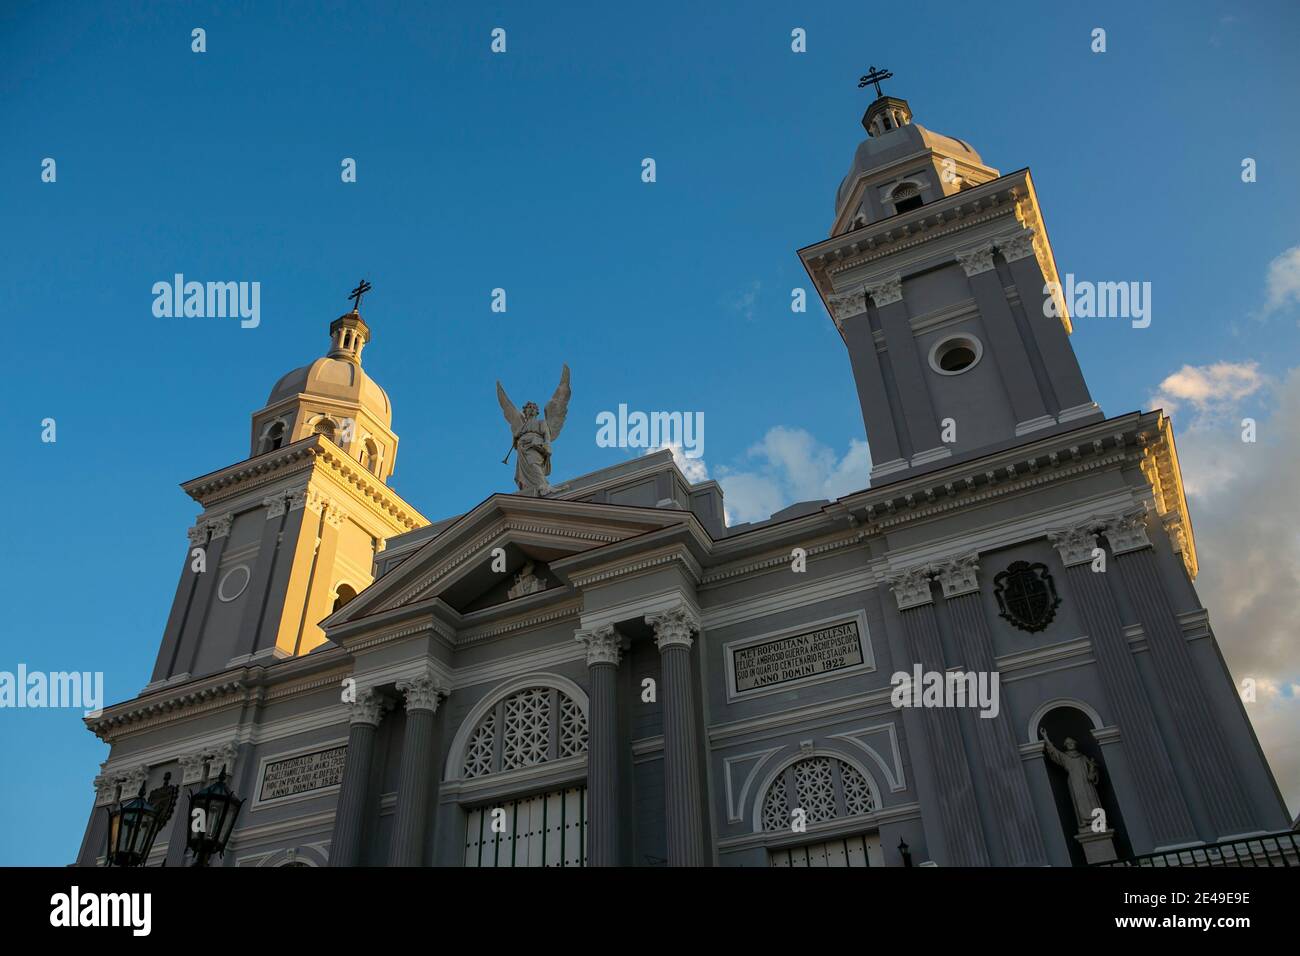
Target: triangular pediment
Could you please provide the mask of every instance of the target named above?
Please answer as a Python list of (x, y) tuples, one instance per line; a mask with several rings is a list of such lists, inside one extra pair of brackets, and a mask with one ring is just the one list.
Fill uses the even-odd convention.
[(462, 616), (547, 591), (569, 590), (565, 575), (551, 570), (552, 563), (693, 521), (689, 512), (505, 495), (495, 495), (459, 519), (322, 623), (330, 629), (436, 599)]

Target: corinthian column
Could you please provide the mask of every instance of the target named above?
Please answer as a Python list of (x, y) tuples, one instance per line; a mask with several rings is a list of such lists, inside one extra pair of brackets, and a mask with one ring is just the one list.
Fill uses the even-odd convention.
[(430, 672), (408, 680), (399, 681), (395, 688), (405, 696), (406, 723), (401, 756), (400, 774), (395, 817), (389, 860), (390, 866), (421, 866), (424, 862), (425, 837), (432, 787), (434, 752), (433, 739), (435, 714), (441, 699), (447, 692)]
[[(974, 721), (977, 752), (987, 771), (985, 776), (997, 818), (991, 821), (1000, 841), (1006, 864), (1018, 866), (1047, 866), (1048, 860), (1024, 771), (1009, 708), (1002, 705), (992, 717), (977, 716)], [(936, 570), (950, 615), (958, 649), (967, 670), (988, 675), (991, 681), (998, 678), (992, 650), (992, 640), (980, 595), (978, 554), (971, 554), (941, 564)]]
[(1129, 647), (1118, 608), (1103, 571), (1092, 571), (1098, 521), (1094, 519), (1048, 534), (1063, 561), (1071, 593), (1075, 595), (1079, 614), (1090, 638), (1098, 671), (1128, 752), (1140, 802), (1156, 846), (1168, 846), (1196, 839), (1194, 827), (1170, 758), (1160, 734), (1147, 691)]
[(589, 672), (590, 711), (589, 718), (587, 866), (616, 866), (621, 865), (619, 823), (620, 814), (617, 685), (617, 670), (621, 657), (621, 637), (611, 624), (593, 629), (576, 631), (575, 638), (586, 647)]
[(359, 861), (366, 803), (369, 787), (375, 735), (383, 713), (383, 699), (375, 690), (366, 690), (351, 704), (350, 729), (344, 774), (336, 808), (336, 816), (329, 858), (329, 866), (356, 866)]
[(656, 642), (661, 655), (663, 706), (665, 797), (668, 865), (673, 866), (704, 866), (702, 806), (698, 764), (698, 744), (694, 706), (694, 682), (691, 660), (692, 635), (699, 632), (699, 621), (684, 604), (664, 612), (647, 616), (646, 620), (654, 629)]
[[(989, 866), (971, 774), (956, 712), (951, 707), (921, 707), (920, 717), (937, 787), (935, 798), (941, 827), (951, 866)], [(890, 577), (889, 581), (898, 605), (911, 655), (924, 672), (945, 673), (943, 654), (930, 586), (933, 569), (929, 567), (908, 568)]]

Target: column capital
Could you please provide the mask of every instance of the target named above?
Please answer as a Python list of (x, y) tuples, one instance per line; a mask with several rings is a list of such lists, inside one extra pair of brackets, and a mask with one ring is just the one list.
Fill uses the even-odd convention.
[(1006, 261), (1010, 262), (1036, 255), (1034, 244), (1035, 231), (1031, 228), (1016, 230), (1004, 235), (995, 238), (994, 244)]
[(935, 571), (929, 564), (903, 569), (886, 575), (886, 580), (896, 599), (900, 611), (932, 603), (930, 579)]
[(233, 525), (234, 514), (229, 512), (209, 520), (207, 523), (211, 533), (211, 539), (216, 539), (229, 536)]
[(117, 779), (115, 775), (100, 773), (93, 778), (93, 786), (95, 790), (95, 807), (107, 806), (113, 803), (117, 794)]
[(1151, 546), (1146, 527), (1146, 508), (1140, 508), (1102, 518), (1102, 530), (1110, 544), (1113, 552), (1117, 555), (1146, 548)]
[(337, 529), (348, 517), (348, 513), (331, 502), (324, 511), (324, 518), (328, 526)]
[(192, 547), (200, 547), (206, 544), (208, 539), (208, 527), (206, 523), (199, 523), (187, 529), (187, 536)]
[(200, 750), (179, 755), (178, 760), (181, 771), (181, 785), (192, 785), (201, 782), (203, 775), (204, 755)]
[(855, 289), (850, 289), (840, 293), (833, 293), (826, 296), (825, 302), (834, 320), (838, 323), (852, 316), (860, 314), (866, 311), (866, 291), (864, 287), (860, 286)]
[(902, 300), (903, 296), (901, 285), (901, 273), (895, 273), (865, 286), (865, 292), (874, 302), (878, 309)]
[(622, 654), (622, 638), (611, 623), (594, 628), (575, 631), (575, 639), (586, 647), (586, 660), (588, 667), (600, 664), (610, 664), (618, 667)]
[(215, 778), (224, 766), (228, 778), (233, 777), (236, 754), (236, 746), (230, 742), (216, 747), (209, 747), (180, 754), (177, 759), (180, 765), (182, 785), (193, 785), (203, 782), (206, 768), (208, 777)]
[(956, 257), (968, 277), (974, 276), (994, 269), (993, 257), (994, 253), (994, 243), (986, 242), (973, 247), (956, 252)]
[(287, 501), (284, 495), (277, 495), (277, 496), (263, 498), (262, 505), (268, 509), (265, 517), (269, 520), (284, 515), (287, 509)]
[(350, 725), (365, 724), (377, 727), (382, 719), (384, 704), (384, 698), (374, 688), (358, 692), (356, 700), (350, 702)]
[(682, 603), (667, 610), (646, 615), (646, 621), (654, 628), (656, 644), (661, 652), (671, 646), (683, 646), (689, 649), (693, 643), (692, 634), (698, 634), (700, 630), (700, 620), (686, 604)]
[(1095, 518), (1091, 518), (1083, 522), (1066, 528), (1049, 531), (1047, 537), (1060, 556), (1063, 564), (1067, 567), (1092, 561), (1096, 543), (1096, 528), (1099, 521)]
[(408, 713), (417, 710), (425, 710), (436, 714), (440, 701), (450, 692), (436, 678), (432, 673), (426, 673), (396, 682), (396, 689), (405, 696), (405, 706)]
[(953, 598), (964, 594), (978, 592), (980, 587), (978, 579), (979, 565), (979, 554), (974, 552), (946, 560), (936, 565), (934, 571), (940, 583), (945, 598)]

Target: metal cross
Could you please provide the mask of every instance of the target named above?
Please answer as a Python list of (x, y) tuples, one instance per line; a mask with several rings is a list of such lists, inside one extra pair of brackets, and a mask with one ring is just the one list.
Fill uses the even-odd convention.
[(892, 78), (894, 74), (886, 69), (878, 71), (873, 65), (869, 69), (869, 73), (861, 77), (857, 88), (863, 88), (870, 84), (874, 85), (878, 97), (883, 95), (880, 86), (880, 81)]
[(360, 301), (363, 295), (370, 291), (372, 287), (370, 283), (363, 279), (348, 297), (354, 301), (354, 312), (359, 312)]

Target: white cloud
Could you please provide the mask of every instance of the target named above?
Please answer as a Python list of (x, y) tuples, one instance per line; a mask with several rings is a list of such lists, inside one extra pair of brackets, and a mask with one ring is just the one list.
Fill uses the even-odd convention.
[(836, 498), (868, 486), (871, 463), (867, 442), (854, 439), (843, 457), (819, 442), (805, 430), (778, 426), (769, 430), (746, 454), (751, 463), (748, 467), (718, 467), (718, 479), (724, 490), (724, 502), (729, 524), (765, 520), (774, 512), (799, 501)]
[(1290, 304), (1300, 304), (1300, 245), (1289, 248), (1271, 262), (1268, 268), (1266, 283), (1268, 297), (1263, 310), (1265, 316)]
[[(1300, 615), (1300, 496), (1295, 495), (1295, 478), (1300, 460), (1300, 369), (1292, 369), (1279, 384), (1265, 379), (1252, 365), (1251, 375), (1214, 373), (1215, 366), (1186, 367), (1160, 384), (1162, 392), (1173, 378), (1198, 412), (1178, 434), (1178, 450), (1200, 561), (1197, 589), (1235, 680), (1255, 679), (1258, 700), (1245, 706), (1293, 814), (1300, 806), (1300, 666), (1294, 636), (1294, 622)], [(1242, 399), (1257, 395), (1274, 400), (1274, 412), (1258, 419), (1256, 443), (1241, 441)]]
[(670, 443), (657, 447), (648, 449), (645, 454), (649, 454), (666, 449), (671, 451), (674, 462), (686, 478), (692, 484), (708, 480), (709, 476), (707, 465), (702, 457), (687, 457), (680, 443)]
[(1242, 399), (1253, 395), (1267, 384), (1267, 377), (1259, 371), (1258, 363), (1252, 361), (1242, 363), (1220, 362), (1205, 366), (1186, 365), (1163, 380), (1151, 400), (1152, 406), (1162, 408), (1171, 415), (1186, 402), (1191, 404), (1198, 413), (1219, 413), (1233, 406)]

